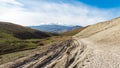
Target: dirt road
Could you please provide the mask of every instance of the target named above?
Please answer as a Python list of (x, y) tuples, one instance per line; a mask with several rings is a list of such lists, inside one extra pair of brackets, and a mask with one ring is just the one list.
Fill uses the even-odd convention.
[(101, 47), (100, 47), (96, 45), (90, 45), (85, 43), (85, 42), (78, 39), (72, 39), (65, 41), (53, 46), (49, 49), (46, 51), (42, 53), (22, 58), (15, 61), (6, 63), (7, 64), (0, 65), (0, 68), (120, 68), (120, 58), (118, 54), (114, 53), (109, 50), (107, 50), (107, 46), (105, 49), (105, 46)]

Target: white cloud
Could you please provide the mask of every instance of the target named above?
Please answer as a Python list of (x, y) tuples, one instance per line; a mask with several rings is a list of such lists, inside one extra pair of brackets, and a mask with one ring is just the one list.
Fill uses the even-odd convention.
[[(0, 6), (1, 10), (0, 8), (0, 20), (3, 21), (8, 21), (23, 25), (36, 25), (45, 24), (56, 23), (68, 25), (86, 25), (93, 24), (98, 22), (107, 20), (112, 18), (115, 17), (119, 16), (119, 14), (120, 14), (118, 9), (110, 9), (106, 10), (104, 9), (100, 9), (88, 6), (89, 5), (82, 4), (80, 3), (76, 5), (68, 3), (59, 3), (43, 1), (41, 0), (42, 1), (34, 0), (24, 1), (24, 8), (21, 3), (15, 0), (1, 0), (0, 2), (4, 2), (5, 4), (5, 6)], [(9, 5), (5, 3), (10, 3), (14, 4), (14, 6), (7, 6)], [(114, 10), (115, 11), (117, 10), (116, 14), (113, 14)], [(15, 6), (15, 3), (16, 5), (20, 5), (19, 6)]]
[(6, 3), (18, 5), (24, 5), (20, 3), (15, 0), (0, 0), (1, 3)]

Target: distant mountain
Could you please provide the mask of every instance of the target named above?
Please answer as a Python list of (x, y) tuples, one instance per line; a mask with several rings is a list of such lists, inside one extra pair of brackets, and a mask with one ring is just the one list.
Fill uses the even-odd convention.
[(31, 28), (41, 30), (41, 31), (52, 32), (56, 33), (65, 32), (71, 30), (75, 28), (79, 28), (83, 26), (70, 26), (58, 25), (52, 24), (50, 25), (44, 25), (34, 26), (30, 26)]

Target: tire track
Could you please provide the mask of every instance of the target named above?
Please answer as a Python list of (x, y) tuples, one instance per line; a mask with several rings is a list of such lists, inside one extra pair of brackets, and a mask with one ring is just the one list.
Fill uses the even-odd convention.
[[(69, 41), (70, 42), (73, 40), (68, 40), (64, 42), (63, 42), (58, 45), (55, 45), (52, 47), (47, 51), (41, 54), (37, 54), (27, 59), (22, 62), (14, 64), (9, 68), (25, 68), (33, 66), (38, 62), (34, 62), (36, 61), (41, 58), (42, 58), (47, 55), (48, 55), (50, 57), (47, 57), (44, 61), (43, 59), (44, 62), (40, 62), (42, 63), (42, 65), (39, 64), (38, 66), (40, 66), (40, 67), (44, 65), (43, 64), (48, 64), (47, 63), (48, 61), (51, 62), (49, 61), (55, 58), (58, 58), (56, 57), (60, 55), (60, 53), (64, 52), (64, 51), (66, 48), (69, 43), (70, 45)], [(52, 55), (50, 56), (48, 54), (52, 53), (51, 52), (55, 52), (53, 51), (57, 51), (54, 55), (50, 54)], [(65, 46), (62, 46), (63, 45)], [(61, 48), (61, 49), (60, 50), (60, 48)], [(47, 60), (46, 61), (46, 59), (47, 59)], [(37, 66), (36, 66), (36, 67), (37, 67)]]
[(70, 39), (65, 41), (64, 41), (57, 44), (55, 44), (49, 49), (47, 51), (40, 54), (37, 54), (26, 59), (21, 62), (16, 63), (12, 64), (13, 65), (8, 67), (11, 68), (80, 68), (77, 66), (82, 65), (80, 64), (84, 62), (82, 61), (84, 61), (88, 58), (90, 57), (87, 57), (87, 54), (90, 52), (89, 49), (87, 49), (86, 45), (80, 41), (79, 41), (75, 39)]

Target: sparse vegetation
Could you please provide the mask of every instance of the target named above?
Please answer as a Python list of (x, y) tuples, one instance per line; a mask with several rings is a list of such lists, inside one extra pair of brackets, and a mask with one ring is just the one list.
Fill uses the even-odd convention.
[(14, 37), (10, 34), (4, 33), (5, 32), (0, 32), (0, 54), (3, 54), (17, 51), (21, 50), (32, 49), (30, 48), (35, 48), (37, 45), (31, 42), (26, 41), (22, 40), (19, 39)]
[[(37, 30), (26, 27), (25, 27), (18, 25), (6, 22), (0, 22), (0, 54), (4, 54), (13, 52), (25, 50), (30, 49), (36, 48), (39, 44), (38, 43), (37, 40), (34, 42), (37, 42), (37, 43), (31, 42), (33, 41), (26, 41), (29, 39), (40, 39), (45, 38), (55, 35), (58, 35), (53, 33), (44, 32)], [(50, 41), (47, 40), (48, 44)], [(39, 40), (39, 41), (40, 42), (42, 40)]]

